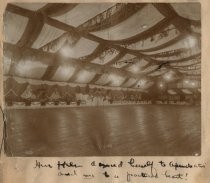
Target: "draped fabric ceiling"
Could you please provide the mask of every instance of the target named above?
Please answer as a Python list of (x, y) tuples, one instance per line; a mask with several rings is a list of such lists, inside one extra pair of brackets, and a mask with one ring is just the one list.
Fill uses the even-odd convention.
[[(90, 4), (86, 3), (78, 4), (51, 3), (47, 4), (42, 3), (13, 3), (7, 5), (4, 17), (4, 75), (10, 77), (15, 77), (45, 81), (87, 84), (93, 84), (103, 86), (130, 88), (148, 88), (153, 85), (155, 81), (169, 77), (168, 82), (170, 79), (170, 75), (175, 78), (174, 82), (187, 78), (199, 81), (201, 73), (201, 27), (200, 6), (196, 3), (186, 4), (178, 3), (174, 4), (160, 3), (122, 3), (100, 3)], [(169, 94), (174, 94), (174, 90), (169, 90)]]

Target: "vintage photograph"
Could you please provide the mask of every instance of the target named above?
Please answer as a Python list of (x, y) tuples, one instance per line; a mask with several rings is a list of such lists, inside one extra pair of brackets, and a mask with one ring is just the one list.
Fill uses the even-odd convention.
[(201, 8), (200, 3), (8, 3), (4, 12), (3, 23), (4, 28), (3, 57), (3, 76), (4, 100), (6, 124), (5, 128), (4, 151), (8, 157), (60, 157), (91, 156), (201, 156)]

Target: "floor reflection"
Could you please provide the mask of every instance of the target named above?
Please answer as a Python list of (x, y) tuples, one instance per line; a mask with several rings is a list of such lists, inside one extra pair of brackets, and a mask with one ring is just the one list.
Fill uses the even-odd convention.
[(201, 118), (200, 107), (190, 106), (151, 105), (136, 105), (134, 106), (118, 106), (71, 108), (20, 110), (7, 110), (8, 126), (8, 136), (6, 149), (8, 156), (111, 156), (130, 156), (128, 155), (143, 156), (166, 155), (170, 156), (175, 155), (189, 155), (200, 154), (201, 138)]

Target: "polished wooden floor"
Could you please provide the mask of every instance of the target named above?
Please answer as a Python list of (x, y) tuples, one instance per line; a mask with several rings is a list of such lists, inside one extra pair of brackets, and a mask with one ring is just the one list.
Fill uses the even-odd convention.
[(17, 110), (11, 109), (7, 110), (7, 138), (6, 151), (8, 156), (99, 156), (127, 156), (131, 155), (140, 156), (153, 156), (160, 155), (164, 156), (183, 155), (190, 155), (200, 154), (201, 150), (201, 117), (200, 106), (187, 106), (165, 105), (135, 105), (133, 106), (118, 106), (96, 107), (69, 108), (39, 109), (21, 109)]

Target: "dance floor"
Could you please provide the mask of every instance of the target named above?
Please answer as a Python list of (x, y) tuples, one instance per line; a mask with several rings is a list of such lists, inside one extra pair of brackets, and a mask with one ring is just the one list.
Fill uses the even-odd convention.
[(10, 109), (6, 110), (7, 118), (7, 143), (5, 147), (8, 156), (17, 156), (21, 157), (28, 156), (132, 156), (173, 156), (188, 155), (186, 156), (199, 155), (201, 152), (201, 115), (200, 106), (155, 105), (132, 105), (127, 106), (119, 106), (67, 108), (35, 109)]

